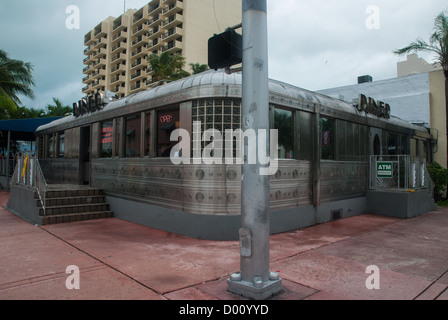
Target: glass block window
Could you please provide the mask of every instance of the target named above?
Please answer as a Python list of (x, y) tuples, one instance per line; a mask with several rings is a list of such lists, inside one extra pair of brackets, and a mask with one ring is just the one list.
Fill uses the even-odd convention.
[[(220, 131), (222, 142), (222, 149), (218, 147), (214, 148), (214, 151), (222, 152), (223, 157), (224, 157), (231, 152), (229, 145), (226, 145), (225, 140), (225, 136), (226, 130), (232, 130), (233, 132), (236, 130), (241, 129), (241, 122), (242, 112), (241, 99), (203, 99), (193, 101), (192, 112), (192, 122), (200, 122), (201, 134), (199, 137), (193, 136), (193, 145), (201, 145), (201, 156), (205, 147), (209, 147), (212, 141), (203, 141), (204, 132), (209, 129), (214, 129)], [(234, 158), (236, 155), (237, 145), (241, 139), (240, 135), (235, 135), (233, 138), (233, 144), (232, 149)], [(200, 141), (195, 141), (194, 139), (200, 139)]]

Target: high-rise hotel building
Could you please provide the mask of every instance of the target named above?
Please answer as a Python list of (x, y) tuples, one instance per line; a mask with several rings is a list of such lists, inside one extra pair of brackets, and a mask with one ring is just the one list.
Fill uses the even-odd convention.
[(182, 55), (186, 60), (185, 70), (190, 71), (190, 63), (208, 64), (208, 39), (217, 33), (224, 32), (226, 28), (241, 23), (242, 17), (241, 0), (153, 0), (140, 9), (130, 9), (117, 18), (110, 17), (100, 23), (92, 30), (86, 34), (84, 39), (85, 49), (83, 88), (83, 94), (88, 96), (98, 92), (112, 91), (120, 98), (145, 90), (154, 85), (152, 79), (153, 73), (146, 58), (152, 53), (159, 54), (166, 52), (170, 52)]

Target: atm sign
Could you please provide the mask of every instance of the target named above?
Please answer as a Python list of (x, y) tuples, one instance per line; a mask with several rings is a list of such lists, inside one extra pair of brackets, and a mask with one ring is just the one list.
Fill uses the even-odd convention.
[(377, 162), (377, 177), (380, 178), (392, 178), (393, 176), (393, 163), (391, 162)]

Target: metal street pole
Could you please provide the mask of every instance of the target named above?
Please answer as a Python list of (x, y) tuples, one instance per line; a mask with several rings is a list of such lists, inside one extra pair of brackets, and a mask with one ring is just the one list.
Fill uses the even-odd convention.
[[(269, 175), (260, 175), (260, 169), (268, 168), (269, 164), (260, 164), (259, 154), (270, 155), (268, 73), (267, 17), (267, 7), (266, 0), (242, 0), (243, 12), (243, 131), (252, 130), (258, 135), (256, 149), (249, 149), (247, 139), (244, 143), (244, 162), (242, 172), (242, 202), (241, 206), (242, 224), (240, 231), (240, 242), (241, 268), (240, 272), (232, 275), (228, 281), (229, 291), (247, 298), (258, 300), (268, 299), (282, 290), (282, 283), (277, 273), (271, 273), (269, 268), (270, 232), (270, 210), (269, 206), (270, 194)], [(248, 163), (249, 152), (255, 151), (257, 155), (256, 165)], [(260, 141), (259, 130), (266, 130), (265, 141)], [(259, 152), (260, 147), (264, 148)]]

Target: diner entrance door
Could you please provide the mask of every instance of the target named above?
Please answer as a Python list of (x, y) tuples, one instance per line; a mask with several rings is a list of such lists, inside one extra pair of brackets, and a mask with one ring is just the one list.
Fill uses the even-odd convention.
[(371, 128), (370, 131), (370, 155), (381, 155), (383, 154), (382, 149), (382, 130), (377, 128)]
[(80, 136), (80, 146), (79, 151), (80, 149), (79, 160), (79, 185), (90, 185), (90, 168), (91, 146), (91, 129), (90, 125), (85, 127), (81, 127)]

